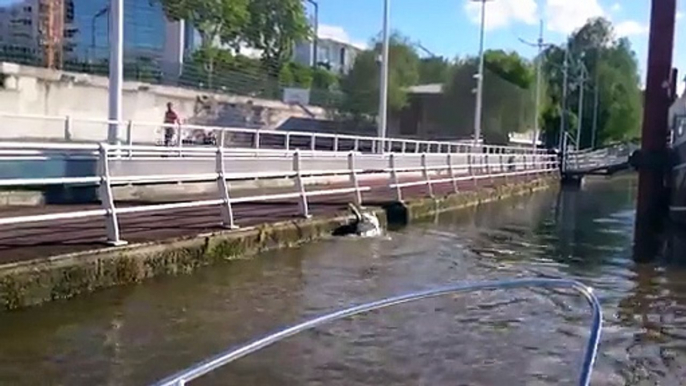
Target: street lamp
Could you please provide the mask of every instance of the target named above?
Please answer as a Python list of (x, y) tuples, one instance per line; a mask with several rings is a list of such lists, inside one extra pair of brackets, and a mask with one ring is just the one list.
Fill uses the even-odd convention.
[(318, 65), (318, 41), (319, 19), (319, 11), (318, 2), (314, 0), (306, 0), (313, 5), (315, 18), (314, 25), (313, 53), (313, 61), (312, 65), (316, 68)]
[(390, 0), (384, 0), (383, 29), (382, 63), (380, 77), (379, 116), (378, 137), (380, 138), (378, 151), (383, 152), (385, 148), (385, 141), (387, 130), (388, 98), (389, 57), (389, 44), (390, 36), (389, 32), (390, 6)]
[(479, 141), (481, 134), (482, 109), (483, 97), (484, 54), (485, 21), (486, 15), (486, 3), (492, 0), (471, 0), (475, 2), (481, 2), (481, 14), (480, 37), (479, 62), (478, 73), (474, 76), (477, 80), (477, 87), (475, 108), (474, 129), (474, 139), (475, 145)]
[(110, 5), (110, 17), (111, 21), (110, 38), (109, 81), (108, 116), (109, 120), (108, 131), (108, 143), (115, 144), (118, 142), (118, 136), (119, 122), (121, 121), (122, 107), (123, 62), (123, 47), (124, 11), (123, 0), (111, 0)]

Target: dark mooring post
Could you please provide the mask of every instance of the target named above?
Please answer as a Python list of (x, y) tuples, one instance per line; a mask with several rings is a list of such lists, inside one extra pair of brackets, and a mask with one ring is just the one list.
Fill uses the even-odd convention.
[(667, 169), (668, 152), (667, 147), (668, 121), (668, 112), (672, 99), (671, 94), (672, 61), (676, 12), (676, 0), (652, 0), (647, 75), (644, 106), (644, 117), (642, 130), (641, 149), (638, 159), (639, 181), (634, 246), (634, 257), (638, 262), (653, 259), (660, 247), (660, 236), (667, 213), (667, 202), (665, 182), (665, 173)]

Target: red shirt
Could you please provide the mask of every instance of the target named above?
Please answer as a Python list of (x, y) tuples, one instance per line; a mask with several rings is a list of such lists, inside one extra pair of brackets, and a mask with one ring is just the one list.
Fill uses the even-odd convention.
[(176, 113), (172, 110), (167, 110), (164, 117), (164, 123), (167, 124), (172, 124), (177, 122), (178, 121), (178, 117)]

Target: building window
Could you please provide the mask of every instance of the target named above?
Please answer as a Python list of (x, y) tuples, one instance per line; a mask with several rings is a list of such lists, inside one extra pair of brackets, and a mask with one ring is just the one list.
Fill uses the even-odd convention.
[(339, 60), (340, 64), (343, 69), (346, 65), (346, 51), (345, 47), (343, 47), (340, 49), (340, 53)]

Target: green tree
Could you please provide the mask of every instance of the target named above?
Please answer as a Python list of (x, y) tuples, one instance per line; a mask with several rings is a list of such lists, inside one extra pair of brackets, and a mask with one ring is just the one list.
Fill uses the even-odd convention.
[(245, 41), (252, 47), (261, 50), (263, 64), (270, 75), (275, 76), (280, 72), (282, 68), (291, 58), (294, 45), (298, 42), (309, 38), (311, 31), (305, 12), (302, 0), (249, 0), (248, 10), (249, 14), (249, 19), (244, 37)]
[[(565, 46), (551, 47), (545, 51), (543, 57), (546, 82), (546, 104), (542, 118), (542, 124), (547, 144), (554, 147), (558, 144), (561, 115), (563, 111), (562, 100), (563, 71), (565, 52), (564, 48), (569, 47), (569, 78), (571, 84), (578, 84), (582, 68), (586, 68), (584, 113), (581, 123), (581, 148), (590, 147), (593, 142), (594, 110), (594, 95), (597, 89), (599, 99), (596, 139), (595, 143), (599, 145), (610, 142), (626, 140), (638, 135), (642, 117), (642, 100), (637, 60), (628, 39), (616, 39), (611, 21), (601, 18), (591, 20), (568, 38)], [(572, 87), (568, 91), (566, 110), (567, 132), (575, 136), (579, 120), (578, 111), (578, 103), (580, 99), (580, 87)]]
[(209, 87), (212, 87), (215, 61), (221, 50), (215, 46), (220, 42), (232, 47), (237, 48), (244, 33), (249, 14), (248, 6), (251, 0), (149, 0), (160, 3), (167, 18), (171, 20), (184, 20), (192, 25), (199, 33), (201, 40), (201, 45), (199, 49), (202, 53), (202, 57), (207, 68), (208, 82)]
[[(366, 50), (358, 55), (354, 65), (349, 74), (344, 77), (341, 82), (341, 89), (345, 95), (342, 107), (343, 111), (360, 116), (374, 116), (378, 113), (379, 103), (379, 88), (380, 66), (378, 59), (381, 52), (381, 42), (375, 41), (373, 50)], [(406, 38), (398, 34), (393, 34), (390, 39), (389, 52), (389, 71), (388, 100), (389, 112), (398, 111), (407, 105), (407, 88), (419, 82), (419, 56), (413, 47)]]
[(432, 57), (421, 59), (419, 65), (419, 84), (428, 84), (443, 83), (447, 82), (450, 76), (451, 66), (450, 62), (446, 59), (442, 57)]
[[(508, 133), (525, 131), (532, 128), (535, 116), (534, 71), (532, 64), (514, 52), (496, 51), (485, 51), (485, 65), (483, 93), (482, 134), (486, 143), (505, 144), (509, 141)], [(451, 76), (444, 88), (444, 104), (440, 118), (445, 128), (450, 128), (451, 133), (442, 133), (447, 136), (468, 136), (473, 133), (475, 104), (476, 98), (475, 91), (477, 83), (474, 76), (478, 71), (478, 58), (467, 58), (456, 63)]]
[(338, 88), (339, 84), (339, 78), (335, 74), (328, 70), (318, 67), (312, 71), (313, 82), (312, 87), (316, 89), (323, 90), (327, 90), (332, 91)]

